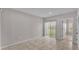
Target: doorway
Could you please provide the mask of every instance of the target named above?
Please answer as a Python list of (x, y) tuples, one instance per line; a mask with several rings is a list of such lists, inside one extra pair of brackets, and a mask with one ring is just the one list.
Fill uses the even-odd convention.
[(72, 40), (73, 38), (73, 20), (72, 19), (68, 19), (64, 21), (63, 22), (63, 38), (64, 40), (67, 36), (71, 38), (68, 39)]
[(46, 22), (44, 23), (45, 27), (45, 36), (47, 37), (56, 39), (56, 21), (52, 21), (50, 22)]

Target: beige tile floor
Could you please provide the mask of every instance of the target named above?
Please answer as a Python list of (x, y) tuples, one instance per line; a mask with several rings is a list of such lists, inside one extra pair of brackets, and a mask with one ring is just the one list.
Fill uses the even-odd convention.
[(68, 37), (68, 36), (63, 39), (65, 40), (55, 40), (54, 38), (42, 37), (44, 38), (34, 39), (30, 40), (23, 43), (18, 44), (13, 46), (10, 46), (6, 48), (3, 48), (3, 50), (71, 50), (72, 48), (72, 42), (71, 37)]

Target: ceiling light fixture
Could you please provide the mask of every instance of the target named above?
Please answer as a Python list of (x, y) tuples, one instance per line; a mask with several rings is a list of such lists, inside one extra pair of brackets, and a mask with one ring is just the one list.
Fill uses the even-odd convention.
[(53, 12), (49, 12), (50, 16), (52, 13)]

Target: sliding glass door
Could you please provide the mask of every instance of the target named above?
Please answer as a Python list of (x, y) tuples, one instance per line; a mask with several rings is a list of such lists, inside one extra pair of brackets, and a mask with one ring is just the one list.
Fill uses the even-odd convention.
[(51, 21), (53, 22), (46, 22), (44, 23), (45, 27), (45, 36), (52, 38), (55, 38), (56, 34), (56, 21)]

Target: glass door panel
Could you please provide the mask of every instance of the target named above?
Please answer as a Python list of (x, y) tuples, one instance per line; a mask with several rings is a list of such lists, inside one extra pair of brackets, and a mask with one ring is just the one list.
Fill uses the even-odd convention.
[(55, 38), (56, 32), (56, 21), (51, 21), (53, 22), (45, 22), (45, 36), (52, 38)]

